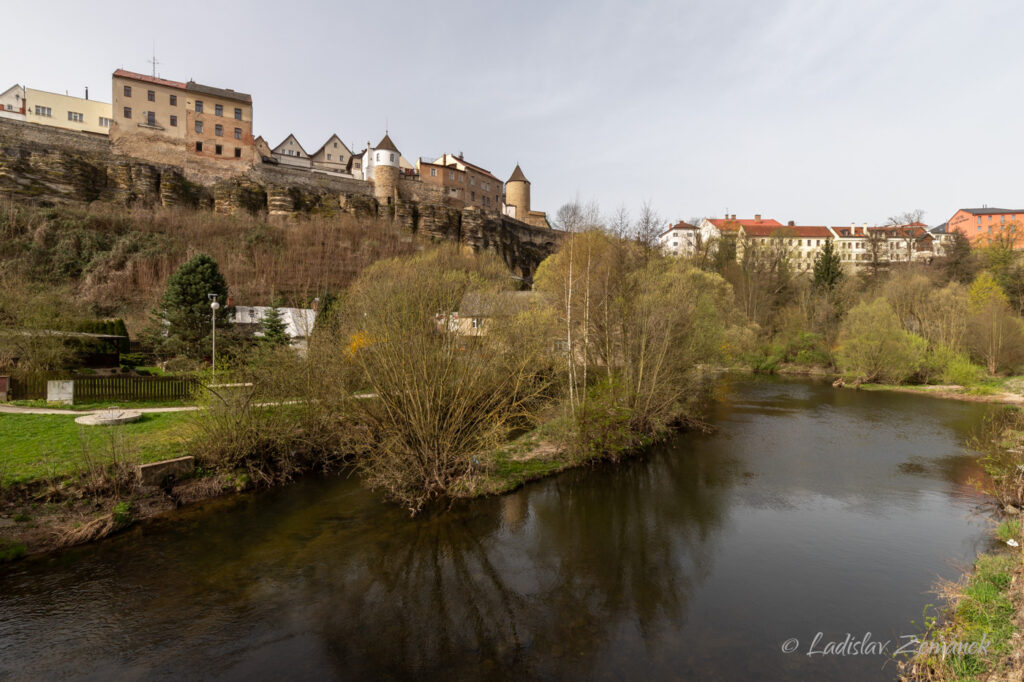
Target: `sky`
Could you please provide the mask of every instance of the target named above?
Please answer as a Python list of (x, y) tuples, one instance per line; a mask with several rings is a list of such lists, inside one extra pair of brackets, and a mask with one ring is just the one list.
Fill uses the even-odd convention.
[(753, 214), (804, 224), (882, 223), (889, 216), (920, 208), (931, 226), (946, 221), (959, 207), (1023, 207), (1021, 110), (1024, 103), (1024, 5), (1010, 1), (880, 0), (675, 2), (576, 0), (493, 2), (489, 0), (363, 1), (134, 2), (124, 6), (53, 0), (0, 6), (5, 30), (0, 90), (15, 82), (40, 89), (110, 100), (110, 73), (118, 67), (150, 74), (154, 43), (160, 76), (249, 92), (254, 99), (254, 131), (274, 146), (292, 132), (312, 152), (334, 132), (358, 151), (381, 138), (386, 128), (407, 160), (457, 153), (506, 180), (518, 161), (532, 184), (532, 208), (553, 213), (568, 200), (596, 201), (608, 215), (624, 205), (635, 217), (646, 201), (666, 220)]

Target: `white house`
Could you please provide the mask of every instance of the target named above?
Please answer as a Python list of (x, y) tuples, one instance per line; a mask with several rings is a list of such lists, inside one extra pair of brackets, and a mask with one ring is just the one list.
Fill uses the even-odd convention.
[(289, 134), (279, 145), (272, 150), (273, 157), (282, 165), (286, 165), (296, 167), (308, 169), (312, 168), (312, 161), (308, 152), (306, 152), (293, 134)]
[(315, 152), (310, 156), (313, 170), (327, 173), (349, 175), (348, 165), (353, 154), (344, 143), (338, 135), (334, 134)]
[(680, 221), (660, 234), (657, 242), (666, 253), (679, 256), (692, 256), (702, 244), (708, 243), (703, 239), (701, 227)]
[(15, 84), (0, 94), (0, 118), (8, 118), (25, 121), (26, 119), (25, 103), (26, 99), (25, 87), (21, 85)]
[[(304, 309), (280, 307), (278, 310), (286, 328), (286, 332), (291, 340), (292, 346), (302, 349), (306, 348), (308, 339), (314, 328), (317, 315), (317, 311), (313, 309)], [(260, 327), (272, 308), (268, 306), (234, 306), (234, 313), (229, 320), (231, 324), (249, 328), (255, 337), (262, 337), (263, 333)]]

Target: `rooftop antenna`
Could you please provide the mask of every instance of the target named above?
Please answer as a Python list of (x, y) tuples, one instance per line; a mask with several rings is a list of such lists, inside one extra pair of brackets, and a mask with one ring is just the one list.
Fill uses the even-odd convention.
[(148, 60), (152, 67), (152, 74), (154, 78), (157, 77), (157, 69), (158, 61), (155, 52), (155, 41), (153, 41), (153, 55), (151, 60)]

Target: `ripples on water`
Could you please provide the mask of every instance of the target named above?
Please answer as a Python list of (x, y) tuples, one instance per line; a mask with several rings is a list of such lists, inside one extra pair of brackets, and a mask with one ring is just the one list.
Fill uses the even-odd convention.
[[(839, 391), (811, 382), (751, 381), (727, 389), (713, 411), (714, 433), (685, 434), (628, 464), (590, 467), (533, 484), (513, 494), (434, 511), (413, 520), (348, 479), (312, 479), (279, 491), (213, 503), (94, 546), (0, 570), (0, 677), (311, 679), (503, 678), (598, 679), (894, 679), (896, 666), (879, 657), (820, 658), (803, 655), (815, 632), (840, 640), (846, 632), (886, 640), (913, 633), (936, 577), (954, 577), (985, 542), (986, 521), (973, 512), (980, 500), (967, 483), (978, 469), (961, 444), (985, 408), (909, 395)], [(797, 653), (782, 654), (779, 644), (792, 636), (802, 640)]]

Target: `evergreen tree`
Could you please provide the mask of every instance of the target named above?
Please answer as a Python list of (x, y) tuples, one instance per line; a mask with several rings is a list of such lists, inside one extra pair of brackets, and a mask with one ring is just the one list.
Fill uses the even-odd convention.
[(952, 281), (963, 283), (967, 283), (971, 281), (977, 268), (977, 264), (973, 254), (970, 240), (960, 230), (951, 233), (951, 242), (945, 249), (946, 259), (944, 265), (947, 277)]
[(825, 245), (815, 258), (813, 267), (814, 288), (832, 292), (842, 279), (843, 273), (841, 258), (832, 239), (826, 239)]
[(275, 301), (261, 323), (263, 335), (262, 342), (267, 345), (276, 346), (284, 346), (290, 344), (290, 338), (287, 332), (287, 325), (282, 316), (278, 302)]
[(170, 277), (156, 314), (167, 323), (168, 340), (177, 343), (179, 352), (198, 359), (208, 353), (212, 311), (208, 294), (214, 294), (221, 306), (216, 315), (216, 326), (223, 326), (227, 321), (229, 312), (225, 306), (227, 295), (227, 284), (216, 263), (211, 257), (201, 254), (195, 256), (183, 265)]

